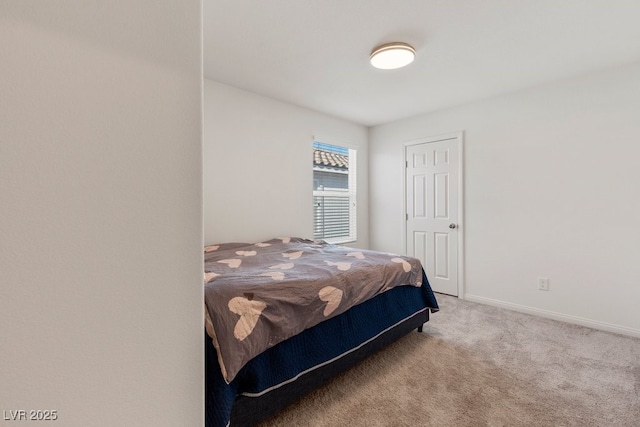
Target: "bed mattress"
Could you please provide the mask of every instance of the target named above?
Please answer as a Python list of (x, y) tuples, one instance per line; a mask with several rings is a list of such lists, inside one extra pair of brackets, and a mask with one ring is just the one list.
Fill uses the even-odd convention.
[(426, 277), (422, 271), (422, 287), (401, 286), (390, 289), (365, 302), (360, 303), (344, 313), (326, 320), (270, 348), (252, 359), (239, 371), (234, 380), (227, 384), (222, 376), (216, 351), (209, 337), (205, 334), (206, 377), (205, 381), (206, 425), (210, 427), (221, 427), (229, 425), (232, 420), (231, 426), (250, 425), (258, 419), (269, 415), (283, 405), (285, 400), (308, 390), (306, 377), (314, 377), (313, 384), (318, 384), (318, 374), (321, 382), (346, 369), (354, 358), (363, 358), (372, 351), (396, 339), (397, 335), (408, 333), (407, 327), (413, 328), (427, 321), (429, 317), (429, 311), (438, 311), (437, 302)]

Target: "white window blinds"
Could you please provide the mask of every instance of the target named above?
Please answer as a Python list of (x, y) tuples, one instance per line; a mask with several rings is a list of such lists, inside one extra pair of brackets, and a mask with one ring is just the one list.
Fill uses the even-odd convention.
[(356, 241), (356, 150), (322, 143), (315, 140), (313, 144), (314, 157), (313, 162), (313, 171), (314, 185), (313, 192), (314, 238), (325, 240), (331, 243), (343, 243)]

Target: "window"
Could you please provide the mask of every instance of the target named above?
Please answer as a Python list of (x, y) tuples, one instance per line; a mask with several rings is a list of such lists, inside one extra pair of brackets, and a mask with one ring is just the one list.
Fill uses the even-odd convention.
[(356, 240), (356, 150), (313, 141), (313, 169), (314, 239), (321, 239), (331, 243), (341, 243), (352, 242)]

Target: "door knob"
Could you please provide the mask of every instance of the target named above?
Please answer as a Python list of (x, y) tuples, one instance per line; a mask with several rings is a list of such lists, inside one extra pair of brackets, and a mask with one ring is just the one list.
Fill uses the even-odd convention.
[(454, 229), (456, 228), (456, 224), (452, 223), (450, 225), (449, 223), (449, 227), (450, 229)]

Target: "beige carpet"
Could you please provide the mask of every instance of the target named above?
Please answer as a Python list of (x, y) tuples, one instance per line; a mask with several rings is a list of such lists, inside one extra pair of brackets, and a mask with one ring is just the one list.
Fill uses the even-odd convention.
[(640, 339), (631, 338), (438, 295), (441, 311), (432, 315), (422, 334), (414, 332), (370, 358), (261, 425), (262, 427), (293, 426), (530, 426), (640, 426)]

